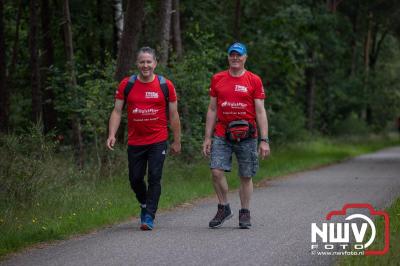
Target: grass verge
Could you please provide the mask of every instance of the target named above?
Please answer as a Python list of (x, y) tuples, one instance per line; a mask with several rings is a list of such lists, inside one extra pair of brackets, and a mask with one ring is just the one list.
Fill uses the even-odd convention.
[[(48, 187), (36, 196), (34, 201), (28, 204), (8, 203), (0, 203), (0, 257), (36, 243), (52, 240), (64, 239), (73, 235), (83, 233), (118, 222), (124, 221), (138, 214), (139, 210), (138, 205), (128, 183), (126, 165), (122, 164), (120, 174), (107, 179), (81, 178), (62, 186), (54, 186), (54, 190)], [(270, 159), (260, 162), (260, 169), (254, 181), (264, 180), (315, 167), (335, 162), (390, 146), (399, 145), (399, 141), (392, 138), (372, 137), (360, 139), (318, 139), (279, 146), (271, 145), (272, 153)], [(166, 160), (162, 183), (163, 190), (159, 206), (162, 209), (170, 208), (179, 204), (199, 198), (214, 194), (210, 178), (210, 173), (207, 160), (201, 159), (189, 164), (184, 163), (177, 159), (171, 157)], [(236, 166), (234, 171), (226, 176), (231, 190), (238, 187), (239, 181), (237, 177)], [(121, 160), (126, 161), (125, 153), (122, 153)]]

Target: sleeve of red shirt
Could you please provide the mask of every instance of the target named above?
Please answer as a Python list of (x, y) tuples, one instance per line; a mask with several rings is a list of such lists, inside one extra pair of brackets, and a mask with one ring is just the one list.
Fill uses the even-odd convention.
[(255, 74), (253, 80), (255, 85), (254, 98), (257, 99), (265, 99), (266, 97), (264, 88), (260, 77), (256, 75)]
[(177, 101), (177, 96), (175, 88), (173, 84), (170, 80), (166, 79), (167, 86), (169, 90), (169, 102), (173, 102)]
[(212, 97), (217, 97), (215, 89), (215, 77), (214, 75), (211, 79), (209, 91), (209, 95)]
[(124, 94), (124, 90), (129, 80), (129, 77), (127, 77), (123, 79), (118, 86), (118, 90), (117, 88), (115, 95), (115, 101), (116, 99), (123, 100), (125, 99)]

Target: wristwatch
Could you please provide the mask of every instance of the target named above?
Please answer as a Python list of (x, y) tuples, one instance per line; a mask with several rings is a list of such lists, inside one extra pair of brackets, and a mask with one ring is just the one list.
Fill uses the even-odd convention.
[(269, 138), (267, 137), (265, 138), (260, 138), (260, 142), (265, 142), (269, 144), (270, 142)]

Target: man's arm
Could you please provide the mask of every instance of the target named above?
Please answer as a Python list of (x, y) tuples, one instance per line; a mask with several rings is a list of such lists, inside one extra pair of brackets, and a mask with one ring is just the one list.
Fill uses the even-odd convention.
[[(260, 138), (267, 138), (268, 136), (268, 122), (266, 112), (264, 105), (264, 100), (262, 99), (255, 99), (254, 102), (255, 102), (256, 118), (257, 124), (259, 128), (260, 132), (259, 133)], [(270, 144), (263, 141), (261, 141), (259, 147), (259, 153), (262, 159), (266, 158), (270, 153), (270, 149), (269, 145)]]
[(212, 134), (213, 134), (217, 118), (217, 98), (211, 96), (210, 98), (210, 102), (207, 113), (206, 119), (205, 138), (203, 144), (203, 153), (205, 156), (209, 156), (211, 151)]
[(171, 149), (171, 153), (175, 154), (179, 154), (181, 151), (181, 129), (179, 113), (178, 112), (177, 101), (173, 101), (175, 102), (169, 102), (169, 113), (170, 127), (173, 133), (173, 142), (170, 147)]
[(107, 146), (111, 151), (112, 149), (113, 151), (116, 140), (115, 136), (120, 124), (122, 113), (123, 105), (124, 101), (118, 99), (115, 101), (115, 105), (110, 117), (109, 122), (109, 133), (107, 141)]

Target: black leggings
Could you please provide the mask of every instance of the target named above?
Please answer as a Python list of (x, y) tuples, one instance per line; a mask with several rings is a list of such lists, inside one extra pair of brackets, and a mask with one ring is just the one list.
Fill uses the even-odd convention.
[[(167, 141), (147, 145), (135, 146), (129, 145), (128, 148), (129, 176), (130, 184), (133, 191), (135, 192), (137, 200), (142, 204), (146, 204), (147, 212), (154, 218), (156, 213), (161, 192), (161, 181), (163, 165), (165, 158), (167, 146)], [(148, 166), (148, 188), (144, 179), (146, 173), (146, 169)]]

